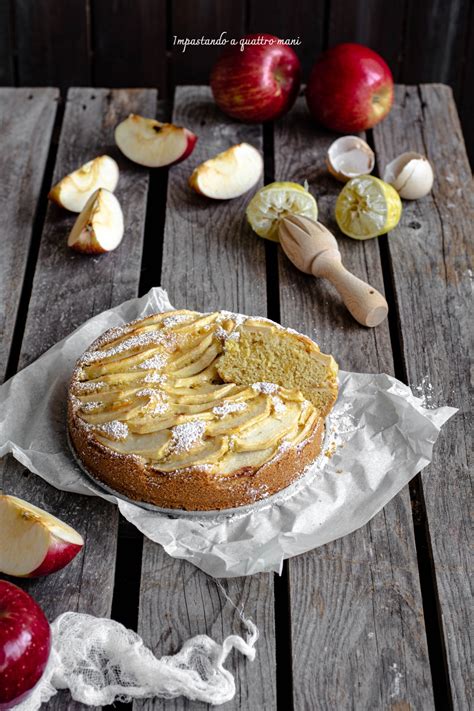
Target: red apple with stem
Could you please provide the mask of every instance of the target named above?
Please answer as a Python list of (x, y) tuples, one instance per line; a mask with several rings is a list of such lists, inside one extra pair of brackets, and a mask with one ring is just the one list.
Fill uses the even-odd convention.
[(299, 60), (292, 48), (286, 45), (277, 37), (267, 34), (252, 34), (244, 37), (240, 44), (228, 48), (217, 61), (211, 72), (210, 83), (215, 101), (222, 111), (233, 118), (249, 122), (260, 122), (275, 119), (287, 112), (293, 104), (299, 91), (301, 75), (301, 68)]
[(307, 104), (313, 117), (324, 126), (334, 131), (345, 133), (355, 133), (372, 127), (384, 118), (390, 111), (393, 100), (393, 79), (390, 69), (380, 55), (369, 48), (359, 44), (345, 43), (332, 47), (321, 55), (314, 65), (310, 75), (306, 91)]
[(0, 710), (10, 709), (28, 696), (42, 676), (48, 661), (51, 645), (51, 633), (48, 621), (40, 607), (29, 594), (7, 581), (0, 580)]

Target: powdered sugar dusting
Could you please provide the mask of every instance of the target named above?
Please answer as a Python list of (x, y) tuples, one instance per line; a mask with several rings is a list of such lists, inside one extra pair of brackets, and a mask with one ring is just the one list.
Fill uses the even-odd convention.
[(144, 388), (136, 393), (138, 397), (146, 397), (149, 399), (150, 407), (150, 414), (154, 416), (157, 415), (162, 414), (169, 409), (168, 395), (162, 391), (149, 388)]
[(160, 370), (165, 366), (167, 362), (169, 357), (167, 353), (157, 353), (135, 366), (140, 369), (155, 369)]
[(145, 384), (146, 383), (152, 383), (163, 384), (166, 380), (166, 376), (158, 373), (157, 372), (153, 372), (147, 374), (144, 379)]
[(193, 314), (177, 314), (172, 316), (166, 317), (162, 322), (165, 327), (171, 327), (184, 321), (187, 321), (193, 318)]
[(238, 340), (240, 337), (240, 331), (234, 330), (229, 332), (220, 326), (218, 326), (213, 334), (224, 344), (227, 340)]
[(286, 410), (286, 406), (282, 399), (280, 397), (276, 396), (272, 396), (271, 398), (275, 413), (281, 413), (285, 411)]
[(268, 466), (274, 463), (279, 459), (292, 447), (292, 443), (286, 439), (284, 437), (279, 444), (276, 450), (270, 459), (265, 462), (263, 466), (267, 467)]
[(231, 312), (222, 309), (219, 313), (218, 322), (219, 322), (225, 319), (229, 319), (234, 321), (235, 327), (237, 327), (244, 323), (249, 317), (245, 315)]
[(290, 449), (292, 445), (291, 442), (286, 439), (283, 439), (280, 443), (278, 449), (278, 453), (282, 454), (282, 453), (286, 452)]
[(91, 412), (100, 408), (104, 404), (100, 401), (91, 401), (89, 402), (85, 402), (81, 403), (81, 410), (84, 412)]
[(158, 394), (158, 391), (154, 389), (150, 388), (145, 388), (136, 392), (137, 397), (153, 397)]
[(117, 339), (123, 336), (130, 331), (131, 324), (123, 324), (123, 325), (112, 328), (105, 332), (96, 342), (96, 346), (97, 348), (101, 347), (105, 344)]
[(101, 350), (86, 352), (82, 357), (81, 362), (87, 364), (93, 363), (99, 360), (110, 358), (129, 350), (134, 350), (155, 344), (161, 344), (169, 342), (169, 335), (158, 332), (153, 331), (136, 334), (105, 350)]
[[(214, 472), (216, 468), (214, 464), (206, 463), (198, 463), (200, 464), (195, 464), (180, 468), (178, 469), (180, 475), (187, 474), (192, 474), (203, 471), (208, 472)], [(160, 470), (159, 469), (159, 464), (153, 468)], [(173, 475), (173, 472), (167, 472), (168, 475)]]
[(439, 393), (436, 393), (433, 385), (430, 381), (428, 375), (425, 375), (418, 385), (412, 385), (410, 386), (415, 396), (421, 398), (422, 404), (426, 409), (434, 409), (438, 407), (438, 403), (442, 398), (442, 392), (440, 389)]
[(245, 410), (248, 406), (246, 402), (240, 402), (224, 401), (222, 405), (214, 407), (212, 411), (215, 414), (219, 417), (224, 417), (228, 414)]
[(169, 403), (164, 400), (161, 401), (159, 400), (154, 403), (154, 404), (150, 413), (154, 416), (163, 414), (169, 410)]
[(353, 416), (349, 414), (352, 408), (352, 403), (346, 403), (344, 406), (340, 406), (331, 412), (327, 420), (328, 440), (329, 441), (328, 448), (325, 452), (325, 456), (332, 457), (338, 448), (344, 445), (350, 434), (354, 432), (356, 428), (356, 424)]
[(389, 666), (389, 671), (393, 676), (392, 680), (390, 684), (389, 693), (389, 698), (392, 699), (400, 696), (400, 691), (401, 681), (404, 677), (403, 673), (400, 672), (397, 664), (394, 663)]
[(277, 384), (269, 382), (256, 382), (251, 386), (254, 391), (259, 392), (265, 394), (272, 394), (278, 391), (279, 386)]
[(89, 394), (98, 391), (107, 385), (102, 381), (93, 382), (91, 381), (85, 381), (83, 382), (78, 382), (74, 383), (74, 390), (84, 394)]
[(223, 328), (219, 326), (215, 331), (214, 334), (218, 340), (222, 341), (220, 342), (225, 342), (229, 336), (229, 333)]
[(93, 427), (105, 435), (115, 440), (125, 440), (127, 437), (129, 432), (127, 424), (116, 420), (115, 420)]
[(206, 423), (201, 420), (195, 420), (190, 422), (182, 423), (171, 428), (172, 442), (172, 448), (175, 454), (176, 453), (186, 452), (190, 450), (197, 444), (202, 441), (202, 437), (206, 428)]

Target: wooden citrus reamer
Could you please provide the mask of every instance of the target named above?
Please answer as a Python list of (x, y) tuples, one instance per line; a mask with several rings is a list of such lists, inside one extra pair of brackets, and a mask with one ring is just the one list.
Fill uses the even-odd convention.
[(289, 215), (281, 220), (278, 230), (280, 242), (285, 253), (297, 268), (308, 274), (328, 279), (336, 288), (353, 317), (361, 324), (368, 327), (374, 327), (378, 325), (386, 318), (388, 311), (388, 306), (384, 296), (368, 284), (355, 276), (344, 267), (341, 260), (341, 255), (334, 235), (320, 223), (305, 217), (293, 215)]

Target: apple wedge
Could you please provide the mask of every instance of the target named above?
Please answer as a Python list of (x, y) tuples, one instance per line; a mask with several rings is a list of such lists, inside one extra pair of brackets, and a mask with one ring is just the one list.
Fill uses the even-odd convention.
[(204, 162), (195, 169), (189, 179), (189, 185), (198, 193), (214, 199), (224, 200), (239, 197), (255, 186), (263, 172), (263, 160), (259, 152), (252, 146), (246, 143), (242, 143), (233, 146), (215, 157)]
[(136, 163), (151, 168), (168, 166), (180, 162), (189, 156), (193, 150), (198, 137), (188, 129), (168, 123), (163, 123), (134, 114), (130, 114), (128, 118), (119, 124), (115, 130), (115, 136), (116, 144), (125, 156)]
[(114, 250), (121, 242), (124, 230), (123, 214), (119, 203), (114, 194), (104, 188), (100, 188), (90, 197), (76, 221), (68, 238), (68, 246), (77, 251), (87, 254), (99, 254)]
[(49, 192), (48, 199), (73, 212), (81, 212), (91, 195), (99, 188), (105, 188), (112, 192), (116, 189), (119, 177), (119, 169), (116, 161), (106, 155), (97, 157), (81, 166), (80, 168), (61, 179)]
[(71, 527), (47, 512), (19, 498), (8, 495), (0, 495), (0, 572), (17, 577), (30, 577), (46, 575), (62, 568), (74, 558), (84, 545), (81, 535)]

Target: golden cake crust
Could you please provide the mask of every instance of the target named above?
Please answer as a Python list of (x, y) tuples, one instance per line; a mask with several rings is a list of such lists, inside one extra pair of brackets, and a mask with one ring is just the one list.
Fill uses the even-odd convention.
[[(78, 388), (84, 381), (84, 366), (93, 360), (90, 356), (120, 340), (120, 329), (110, 329), (94, 342), (77, 363), (71, 381), (68, 394), (68, 428), (71, 444), (78, 458), (92, 477), (130, 499), (155, 505), (163, 508), (201, 511), (228, 509), (251, 504), (274, 494), (287, 487), (299, 478), (320, 453), (324, 432), (324, 416), (332, 405), (337, 393), (334, 381), (337, 374), (337, 365), (330, 359), (330, 386), (333, 390), (326, 409), (317, 417), (317, 410), (308, 402), (314, 416), (308, 419), (304, 439), (289, 447), (280, 446), (273, 456), (259, 466), (244, 466), (224, 474), (214, 467), (197, 465), (163, 471), (158, 464), (151, 465), (144, 456), (117, 451), (107, 444), (103, 437), (98, 437), (97, 427), (85, 421), (87, 417), (81, 409), (81, 402), (77, 395)], [(149, 322), (155, 316), (160, 320), (182, 318), (182, 314), (204, 315), (194, 312), (175, 311), (136, 320), (125, 326), (125, 334), (134, 332), (134, 327)], [(257, 336), (259, 324), (271, 324), (283, 332), (280, 326), (263, 319), (249, 319), (250, 324), (256, 324)], [(295, 334), (294, 339), (303, 340), (307, 347), (319, 350), (311, 340), (300, 334)], [(240, 325), (238, 320), (231, 326), (234, 330)], [(331, 358), (320, 353), (321, 358)], [(226, 320), (223, 325), (229, 329)], [(271, 396), (258, 394), (263, 398)], [(219, 381), (224, 384), (230, 381)]]
[(113, 452), (99, 442), (81, 425), (70, 403), (68, 411), (69, 434), (74, 448), (89, 474), (107, 486), (132, 500), (156, 505), (162, 508), (200, 511), (228, 509), (251, 504), (278, 492), (287, 487), (299, 478), (320, 453), (324, 434), (324, 424), (322, 419), (317, 419), (310, 437), (299, 446), (287, 450), (256, 470), (243, 468), (228, 476), (222, 477), (197, 467), (187, 470), (163, 472), (146, 465), (139, 457)]

